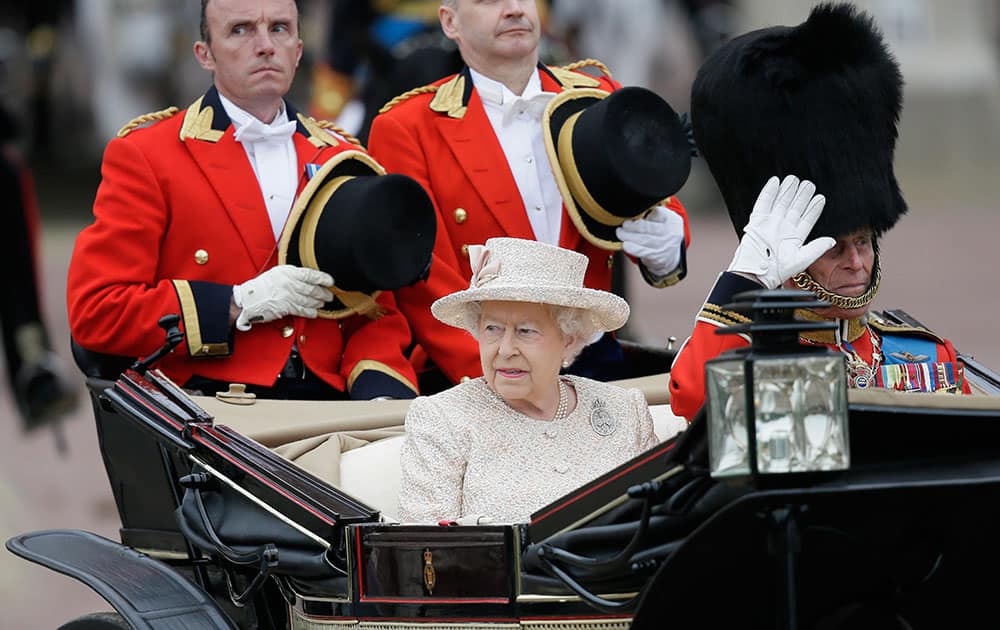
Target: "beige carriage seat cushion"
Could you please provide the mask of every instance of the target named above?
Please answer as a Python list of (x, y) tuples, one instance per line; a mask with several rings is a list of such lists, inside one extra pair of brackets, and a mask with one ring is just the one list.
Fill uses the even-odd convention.
[(687, 428), (688, 424), (686, 420), (673, 414), (669, 404), (656, 404), (650, 406), (650, 410), (653, 420), (655, 434), (660, 442), (668, 440)]
[(345, 452), (341, 455), (340, 466), (340, 487), (346, 492), (381, 512), (385, 519), (394, 521), (397, 513), (400, 481), (400, 451), (405, 435), (400, 435), (379, 440), (365, 446)]

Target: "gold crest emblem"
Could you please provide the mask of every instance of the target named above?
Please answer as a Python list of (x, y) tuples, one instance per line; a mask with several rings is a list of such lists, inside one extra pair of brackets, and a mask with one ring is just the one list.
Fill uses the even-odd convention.
[(433, 557), (432, 553), (429, 549), (425, 549), (423, 553), (424, 566), (423, 569), (423, 579), (424, 585), (427, 591), (428, 595), (432, 595), (436, 582), (436, 573), (433, 564)]

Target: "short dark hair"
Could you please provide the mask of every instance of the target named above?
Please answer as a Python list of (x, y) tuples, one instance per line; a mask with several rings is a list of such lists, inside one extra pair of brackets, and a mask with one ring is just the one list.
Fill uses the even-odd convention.
[(207, 43), (210, 41), (208, 28), (206, 18), (206, 8), (209, 0), (201, 0), (200, 21), (200, 36), (201, 40)]
[[(200, 23), (200, 37), (202, 42), (210, 43), (210, 34), (208, 28), (206, 17), (206, 10), (209, 0), (201, 0)], [(297, 30), (301, 33), (301, 13), (298, 13), (299, 5), (299, 0), (293, 0), (297, 10)]]

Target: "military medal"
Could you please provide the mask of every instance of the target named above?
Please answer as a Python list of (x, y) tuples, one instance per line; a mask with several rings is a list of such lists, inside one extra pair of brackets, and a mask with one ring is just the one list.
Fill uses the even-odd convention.
[(883, 356), (880, 351), (880, 341), (875, 332), (869, 329), (872, 347), (872, 361), (871, 365), (864, 361), (848, 342), (844, 342), (839, 347), (846, 359), (846, 372), (849, 387), (859, 389), (866, 389), (874, 385), (876, 380), (876, 372)]
[(860, 389), (865, 389), (869, 387), (874, 379), (874, 371), (872, 367), (861, 361), (849, 356), (847, 360), (847, 371), (848, 383), (850, 387)]

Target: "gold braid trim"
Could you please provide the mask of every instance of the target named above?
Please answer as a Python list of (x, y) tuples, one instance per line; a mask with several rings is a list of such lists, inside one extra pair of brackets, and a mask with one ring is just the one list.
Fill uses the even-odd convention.
[(437, 92), (439, 85), (427, 85), (412, 89), (389, 100), (383, 107), (379, 109), (378, 114), (382, 114), (388, 111), (393, 107), (404, 101), (416, 96), (423, 94), (433, 93)]
[(158, 111), (141, 115), (136, 117), (119, 129), (116, 136), (120, 138), (128, 135), (132, 131), (139, 127), (148, 123), (166, 119), (176, 114), (179, 110), (176, 106), (171, 107)]
[(581, 68), (590, 66), (598, 68), (608, 79), (612, 79), (612, 74), (606, 65), (601, 61), (594, 59), (583, 59), (561, 67), (564, 69), (572, 71)]
[(331, 121), (314, 119), (316, 118), (309, 118), (319, 127), (326, 130), (331, 130), (335, 132), (352, 144), (361, 147), (362, 145), (358, 139)]
[(822, 300), (828, 301), (832, 306), (847, 310), (852, 310), (868, 306), (877, 294), (881, 278), (880, 266), (877, 259), (873, 271), (872, 281), (867, 291), (860, 296), (854, 297), (843, 296), (830, 291), (817, 282), (808, 272), (802, 272), (791, 278), (798, 288), (809, 291)]

